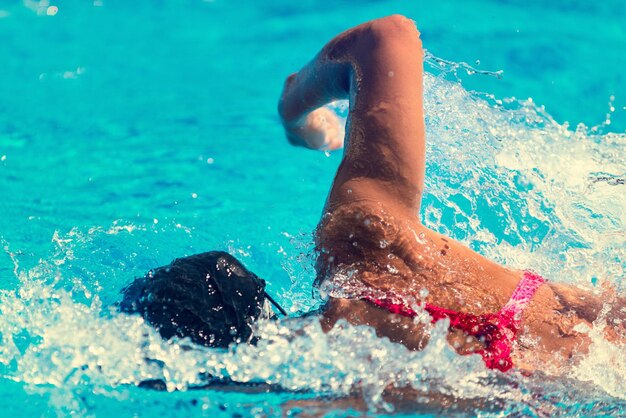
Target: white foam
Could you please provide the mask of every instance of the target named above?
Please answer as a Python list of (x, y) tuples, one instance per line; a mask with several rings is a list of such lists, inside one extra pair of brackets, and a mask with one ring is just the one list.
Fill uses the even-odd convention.
[[(0, 359), (5, 377), (32, 385), (52, 385), (59, 388), (89, 387), (92, 392), (113, 393), (109, 389), (150, 379), (164, 379), (170, 391), (206, 383), (206, 373), (243, 382), (262, 381), (294, 390), (312, 390), (320, 393), (347, 394), (359, 389), (371, 407), (387, 408), (380, 395), (388, 385), (410, 385), (417, 389), (453, 395), (460, 399), (489, 398), (511, 413), (532, 410), (557, 411), (584, 398), (601, 407), (622, 396), (626, 371), (622, 348), (611, 345), (595, 330), (591, 352), (570, 375), (579, 382), (589, 382), (601, 395), (570, 387), (566, 393), (560, 383), (521, 377), (514, 373), (505, 378), (485, 369), (478, 356), (461, 357), (455, 354), (446, 341), (446, 323), (440, 322), (432, 330), (431, 342), (423, 352), (408, 352), (404, 347), (377, 337), (372, 329), (343, 324), (325, 335), (316, 321), (260, 324), (262, 339), (257, 347), (243, 346), (227, 351), (195, 347), (185, 340), (167, 344), (139, 318), (110, 312), (108, 306), (123, 282), (115, 277), (141, 274), (147, 265), (159, 265), (154, 259), (143, 259), (132, 249), (143, 241), (160, 239), (165, 247), (171, 234), (191, 234), (191, 230), (178, 224), (133, 224), (120, 221), (108, 227), (97, 227), (54, 233), (51, 252), (34, 267), (21, 267), (8, 242), (4, 247), (14, 262), (19, 289), (0, 291), (1, 332)], [(621, 157), (626, 135), (592, 133), (590, 129), (559, 125), (532, 102), (499, 101), (470, 94), (459, 85), (428, 73), (424, 79), (429, 161), (427, 187), (422, 214), (426, 225), (460, 240), (500, 262), (517, 267), (535, 269), (552, 280), (590, 285), (603, 280), (623, 290), (625, 202), (621, 179), (625, 177)], [(319, 302), (310, 298), (311, 281), (314, 277), (311, 234), (297, 235), (290, 231), (276, 237), (283, 268), (293, 282), (293, 288), (281, 297), (291, 311), (307, 310)], [(230, 242), (230, 252), (250, 260), (256, 256), (244, 242)], [(562, 392), (558, 402), (532, 395), (535, 386)], [(158, 227), (161, 234), (148, 234)]]

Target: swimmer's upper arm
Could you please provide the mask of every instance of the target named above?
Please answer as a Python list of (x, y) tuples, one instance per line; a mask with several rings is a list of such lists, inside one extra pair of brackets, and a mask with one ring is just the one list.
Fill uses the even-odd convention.
[(365, 23), (339, 35), (328, 43), (314, 60), (288, 81), (278, 109), (285, 126), (300, 121), (313, 110), (335, 99), (349, 97), (350, 109), (346, 131), (346, 148), (327, 203), (332, 206), (355, 200), (366, 198), (397, 205), (416, 212), (419, 208), (423, 186), (425, 142), (422, 89), (423, 55), (419, 33), (413, 22), (401, 16), (391, 16)]

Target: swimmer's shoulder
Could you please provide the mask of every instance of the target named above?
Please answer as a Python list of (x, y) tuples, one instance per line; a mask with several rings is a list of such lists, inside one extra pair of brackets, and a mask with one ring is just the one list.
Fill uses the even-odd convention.
[(327, 205), (316, 230), (316, 238), (319, 243), (326, 242), (332, 242), (336, 243), (345, 242), (352, 244), (364, 246), (375, 244), (378, 248), (380, 240), (386, 240), (390, 242), (395, 239), (400, 229), (401, 218), (395, 214), (384, 204), (374, 198), (361, 197), (345, 201), (340, 204), (333, 204)]

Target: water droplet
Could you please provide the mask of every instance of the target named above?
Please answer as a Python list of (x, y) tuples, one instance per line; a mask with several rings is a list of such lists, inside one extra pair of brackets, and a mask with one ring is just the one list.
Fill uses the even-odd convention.
[(191, 196), (194, 200), (195, 199), (198, 197), (197, 193), (192, 193)]
[(214, 158), (208, 158), (207, 160), (207, 164), (209, 164), (209, 165), (214, 163), (215, 159), (214, 161)]
[(379, 245), (381, 249), (383, 249), (387, 247), (388, 246), (388, 242), (385, 240), (380, 240)]
[(58, 7), (56, 6), (49, 6), (46, 11), (46, 14), (49, 16), (55, 16), (58, 12)]
[(399, 271), (396, 267), (389, 264), (386, 265), (388, 271), (393, 274), (398, 274), (399, 272)]
[(393, 71), (389, 71), (388, 74), (388, 75), (390, 78), (394, 76), (394, 72)]
[(158, 222), (159, 222), (157, 218), (154, 218), (153, 221), (154, 224), (158, 224)]

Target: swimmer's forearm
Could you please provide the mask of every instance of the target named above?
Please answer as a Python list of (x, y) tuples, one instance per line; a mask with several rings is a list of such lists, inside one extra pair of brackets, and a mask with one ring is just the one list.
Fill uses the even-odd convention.
[[(292, 144), (314, 149), (337, 149), (344, 145), (344, 128), (332, 113), (322, 107), (326, 104), (338, 99), (350, 98), (350, 120), (357, 119), (360, 132), (366, 132), (372, 154), (378, 154), (383, 146), (392, 154), (394, 166), (411, 168), (403, 171), (403, 180), (405, 184), (418, 185), (423, 184), (424, 149), (424, 128), (422, 94), (422, 49), (419, 33), (414, 23), (405, 17), (394, 15), (365, 23), (340, 34), (326, 44), (313, 60), (298, 72), (288, 77), (278, 106), (278, 111), (288, 139)], [(411, 186), (399, 194), (414, 195), (422, 192)]]
[(289, 76), (285, 83), (278, 107), (278, 111), (285, 128), (299, 124), (312, 111), (333, 101), (348, 98), (350, 86), (351, 68), (347, 63), (337, 63), (330, 60), (327, 53), (328, 44), (316, 57), (298, 72)]
[(283, 124), (287, 128), (303, 121), (308, 114), (318, 108), (335, 100), (348, 98), (353, 101), (356, 95), (353, 82), (354, 65), (360, 62), (371, 60), (370, 53), (375, 44), (379, 43), (380, 34), (376, 27), (377, 19), (354, 27), (338, 35), (328, 42), (314, 58), (298, 72), (289, 76), (285, 83), (278, 108)]
[[(392, 101), (402, 100), (408, 114), (423, 114), (421, 99), (422, 50), (419, 32), (413, 22), (401, 16), (396, 15), (367, 22), (341, 33), (327, 43), (311, 62), (287, 78), (278, 106), (278, 112), (286, 128), (303, 121), (310, 112), (334, 100), (349, 98), (351, 103), (356, 100), (358, 83), (366, 83), (371, 96)], [(359, 76), (354, 76), (357, 71)]]

